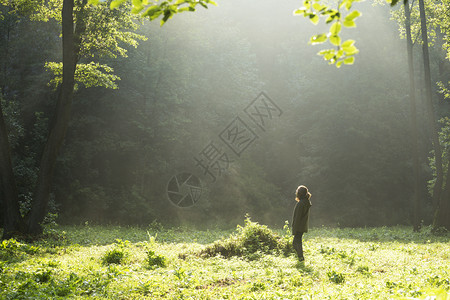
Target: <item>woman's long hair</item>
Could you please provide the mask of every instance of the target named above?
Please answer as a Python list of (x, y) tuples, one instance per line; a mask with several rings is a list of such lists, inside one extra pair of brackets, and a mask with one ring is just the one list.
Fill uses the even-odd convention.
[(308, 191), (308, 188), (306, 186), (302, 185), (301, 185), (297, 188), (296, 192), (296, 196), (295, 200), (298, 201), (299, 201), (304, 198), (308, 200), (310, 199), (311, 195)]

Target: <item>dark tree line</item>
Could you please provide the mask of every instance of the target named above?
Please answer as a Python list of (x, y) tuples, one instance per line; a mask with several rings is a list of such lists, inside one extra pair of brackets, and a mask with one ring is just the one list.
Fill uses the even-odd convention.
[[(301, 47), (314, 31), (300, 30), (296, 19), (271, 23), (263, 15), (247, 19), (233, 12), (233, 4), (224, 4), (215, 12), (200, 12), (174, 19), (161, 28), (156, 23), (145, 24), (138, 32), (148, 37), (136, 49), (117, 43), (127, 51), (128, 58), (115, 58), (111, 55), (101, 55), (113, 44), (105, 37), (105, 49), (95, 47), (101, 26), (82, 14), (103, 14), (106, 19), (119, 17), (105, 12), (91, 12), (85, 3), (64, 1), (69, 18), (47, 22), (34, 21), (16, 12), (1, 20), (2, 52), (1, 101), (2, 130), (1, 159), (2, 188), (1, 199), (5, 232), (17, 231), (38, 233), (48, 210), (58, 213), (60, 223), (98, 222), (103, 223), (147, 224), (155, 220), (171, 225), (194, 224), (201, 226), (234, 226), (247, 212), (262, 222), (280, 225), (290, 218), (295, 187), (299, 184), (306, 184), (313, 192), (314, 225), (367, 226), (408, 224), (419, 218), (429, 224), (433, 220), (431, 199), (424, 188), (415, 191), (421, 207), (420, 215), (413, 217), (413, 197), (417, 182), (413, 176), (413, 163), (410, 153), (410, 129), (406, 51), (397, 36), (395, 24), (387, 22), (388, 14), (383, 10), (369, 14), (359, 24), (358, 44), (361, 51), (356, 65), (338, 70), (325, 66), (313, 47)], [(192, 159), (207, 143), (218, 139), (218, 135), (263, 89), (283, 110), (283, 115), (272, 123), (266, 132), (258, 131), (259, 139), (240, 157), (235, 157), (227, 170), (213, 184)], [(166, 199), (167, 182), (173, 175), (186, 170), (203, 177), (204, 189), (202, 199), (192, 208), (178, 209)], [(417, 131), (418, 160), (416, 165), (419, 181), (423, 183), (433, 176), (426, 159), (430, 146), (430, 131), (424, 126)], [(60, 27), (66, 39), (62, 58), (69, 74), (56, 90), (45, 84), (55, 77), (43, 68), (46, 61), (57, 61), (61, 50), (59, 35)], [(89, 63), (109, 65), (122, 80), (116, 81), (105, 71), (99, 76)], [(75, 74), (76, 63), (91, 71), (84, 82)], [(431, 48), (431, 71), (442, 60), (436, 48)], [(418, 103), (418, 124), (426, 123), (424, 104)], [(281, 18), (291, 8), (285, 3), (272, 12)], [(448, 104), (441, 102), (435, 107), (444, 116)], [(137, 35), (122, 35), (120, 40), (139, 39)], [(39, 28), (36, 35), (29, 36), (26, 28)], [(277, 35), (261, 35), (257, 32), (273, 30)], [(87, 82), (99, 82), (96, 87), (87, 88)], [(372, 32), (373, 24), (384, 24), (376, 30)], [(89, 20), (75, 25), (70, 20)], [(100, 86), (116, 86), (120, 89), (105, 89)], [(124, 26), (121, 32), (129, 32), (130, 25)], [(410, 54), (417, 57), (419, 53), (414, 49)], [(444, 80), (448, 72), (438, 75)]]

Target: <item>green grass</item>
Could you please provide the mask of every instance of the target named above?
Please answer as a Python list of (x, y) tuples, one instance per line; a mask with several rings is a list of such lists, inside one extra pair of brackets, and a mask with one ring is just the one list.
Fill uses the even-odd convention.
[[(427, 227), (419, 233), (413, 233), (410, 227), (350, 229), (315, 228), (305, 235), (304, 244), (306, 263), (297, 263), (294, 253), (273, 250), (263, 247), (259, 250), (257, 238), (252, 240), (247, 229), (277, 232), (276, 236), (281, 238), (280, 242), (293, 238), (282, 230), (270, 230), (252, 222), (247, 222), (245, 228), (238, 231), (196, 231), (185, 228), (164, 229), (111, 226), (65, 226), (57, 229), (51, 238), (31, 243), (4, 241), (0, 248), (0, 299), (238, 299), (450, 299), (450, 235), (433, 236)], [(227, 258), (221, 255), (211, 256), (200, 255), (202, 251), (220, 243), (228, 244), (234, 241), (249, 248), (249, 239), (253, 244), (252, 251), (240, 252)]]

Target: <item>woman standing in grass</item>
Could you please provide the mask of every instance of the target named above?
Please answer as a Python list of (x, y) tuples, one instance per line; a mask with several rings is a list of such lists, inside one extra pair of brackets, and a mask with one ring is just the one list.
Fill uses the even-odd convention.
[(312, 205), (310, 199), (311, 195), (308, 191), (306, 186), (301, 185), (297, 188), (296, 193), (296, 199), (297, 203), (294, 209), (293, 215), (292, 228), (292, 233), (294, 236), (293, 243), (293, 247), (297, 253), (299, 261), (304, 261), (302, 241), (302, 235), (308, 231), (309, 213), (310, 208)]

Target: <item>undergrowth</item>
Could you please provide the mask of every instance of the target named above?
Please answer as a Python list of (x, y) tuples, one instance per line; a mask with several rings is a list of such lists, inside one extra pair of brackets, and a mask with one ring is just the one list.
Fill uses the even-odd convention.
[(305, 264), (299, 264), (291, 248), (292, 238), (287, 225), (284, 229), (275, 230), (247, 219), (244, 224), (233, 231), (197, 231), (187, 228), (146, 228), (111, 226), (67, 226), (55, 229), (51, 238), (43, 238), (30, 242), (14, 239), (3, 241), (0, 245), (0, 299), (197, 299), (423, 299), (450, 300), (450, 234), (433, 235), (427, 227), (417, 234), (407, 227), (358, 228), (354, 229), (326, 228), (312, 228), (304, 237)]
[[(237, 232), (233, 233), (226, 239), (222, 239), (208, 245), (200, 251), (193, 254), (202, 257), (211, 257), (219, 255), (225, 258), (229, 258), (233, 256), (240, 256), (252, 259), (256, 259), (262, 254), (272, 254), (277, 255), (282, 254), (286, 256), (290, 254), (293, 250), (290, 236), (287, 231), (284, 237), (274, 232), (265, 225), (260, 225), (259, 223), (251, 221), (250, 217), (246, 217), (244, 227), (237, 225)], [(181, 257), (185, 257), (188, 254), (182, 254)]]

